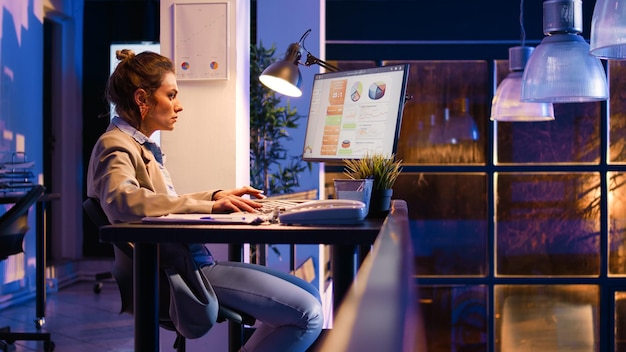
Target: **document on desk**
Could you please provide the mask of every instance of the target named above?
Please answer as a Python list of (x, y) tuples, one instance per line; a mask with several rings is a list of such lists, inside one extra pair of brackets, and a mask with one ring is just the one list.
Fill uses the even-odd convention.
[(201, 224), (257, 224), (262, 222), (265, 220), (257, 214), (234, 213), (232, 214), (208, 214), (199, 213), (195, 214), (170, 214), (163, 216), (150, 216), (142, 218), (142, 222), (147, 223), (171, 223), (188, 224), (192, 223)]

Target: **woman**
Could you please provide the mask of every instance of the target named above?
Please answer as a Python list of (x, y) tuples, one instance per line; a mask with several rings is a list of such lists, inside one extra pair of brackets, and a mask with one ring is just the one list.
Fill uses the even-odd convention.
[[(237, 211), (255, 211), (261, 204), (241, 196), (248, 195), (254, 198), (263, 198), (261, 191), (248, 186), (230, 190), (217, 190), (181, 195), (176, 194), (160, 149), (149, 137), (158, 130), (173, 130), (179, 114), (183, 109), (177, 97), (178, 89), (173, 64), (168, 58), (152, 52), (145, 52), (135, 55), (130, 49), (116, 52), (119, 63), (109, 80), (106, 91), (107, 100), (115, 106), (116, 114), (106, 131), (95, 144), (90, 159), (87, 182), (87, 196), (98, 199), (110, 222), (136, 221), (146, 216), (159, 216), (171, 213), (223, 213)], [(196, 262), (210, 282), (220, 303), (237, 309), (256, 318), (259, 324), (241, 351), (305, 351), (320, 334), (323, 323), (322, 310), (317, 290), (310, 284), (294, 276), (272, 271), (265, 267), (237, 262), (216, 262), (203, 244), (191, 244), (190, 249)]]

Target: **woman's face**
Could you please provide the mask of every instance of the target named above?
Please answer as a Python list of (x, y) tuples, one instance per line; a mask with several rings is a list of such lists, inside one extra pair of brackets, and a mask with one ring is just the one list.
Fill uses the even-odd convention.
[(171, 72), (165, 73), (160, 87), (156, 90), (150, 100), (150, 107), (145, 117), (142, 122), (142, 131), (148, 137), (158, 130), (173, 130), (177, 119), (177, 114), (184, 109), (177, 97), (178, 89), (175, 74)]

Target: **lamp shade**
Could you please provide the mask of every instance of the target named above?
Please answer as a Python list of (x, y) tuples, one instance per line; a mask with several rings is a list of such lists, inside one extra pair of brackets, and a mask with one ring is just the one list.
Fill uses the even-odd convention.
[(521, 46), (509, 48), (509, 68), (510, 72), (498, 87), (492, 101), (491, 116), (491, 120), (500, 121), (507, 121), (511, 122), (522, 121), (532, 122), (533, 121), (547, 121), (554, 120), (554, 112), (553, 105), (549, 103), (521, 102), (521, 95), (523, 70), (534, 49), (533, 47)]
[(626, 0), (597, 0), (595, 4), (591, 25), (590, 47), (590, 51), (594, 56), (605, 59), (626, 59)]
[(557, 103), (602, 101), (608, 99), (608, 88), (604, 69), (599, 59), (589, 53), (589, 44), (579, 35), (582, 25), (582, 2), (578, 0), (545, 0), (544, 5), (544, 33), (548, 35), (542, 41), (529, 59), (522, 78), (522, 101)]
[(275, 62), (270, 65), (263, 71), (259, 77), (259, 80), (267, 87), (281, 94), (293, 97), (299, 97), (303, 94), (300, 89), (302, 82), (302, 77), (298, 65), (301, 56), (300, 49), (300, 44), (294, 43), (289, 46), (284, 59)]

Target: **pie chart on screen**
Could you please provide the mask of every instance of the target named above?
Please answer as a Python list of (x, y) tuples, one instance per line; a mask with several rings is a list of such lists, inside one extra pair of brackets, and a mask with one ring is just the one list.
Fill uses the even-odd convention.
[(370, 85), (368, 95), (370, 99), (375, 100), (381, 99), (384, 96), (386, 88), (386, 83), (382, 82), (375, 82)]
[(359, 100), (361, 98), (362, 90), (362, 83), (360, 82), (355, 82), (352, 86), (350, 96), (351, 100), (355, 102)]

